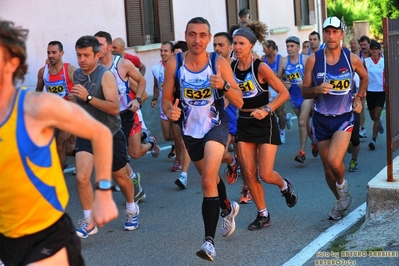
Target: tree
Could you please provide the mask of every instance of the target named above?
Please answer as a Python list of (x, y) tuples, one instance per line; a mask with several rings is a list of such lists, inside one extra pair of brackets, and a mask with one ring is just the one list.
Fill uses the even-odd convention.
[(353, 25), (353, 21), (362, 20), (366, 20), (370, 21), (371, 32), (378, 40), (382, 35), (382, 18), (387, 17), (392, 19), (395, 18), (399, 18), (399, 0), (327, 0), (327, 16), (336, 16), (339, 18), (344, 20), (345, 24), (350, 30)]
[(382, 18), (386, 17), (391, 19), (395, 18), (399, 18), (399, 0), (368, 0), (370, 1), (369, 6), (370, 12), (372, 15), (370, 19), (371, 30), (372, 32), (377, 38), (382, 36)]
[(346, 26), (353, 27), (353, 22), (360, 20), (370, 20), (370, 13), (368, 9), (368, 0), (327, 0), (327, 16), (336, 16), (344, 21)]

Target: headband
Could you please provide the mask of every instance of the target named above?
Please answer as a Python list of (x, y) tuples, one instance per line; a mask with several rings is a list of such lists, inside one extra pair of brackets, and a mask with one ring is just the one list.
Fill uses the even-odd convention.
[(253, 44), (255, 44), (257, 40), (257, 38), (255, 34), (249, 28), (245, 27), (243, 27), (236, 29), (233, 33), (233, 37), (238, 36), (242, 36), (246, 38)]

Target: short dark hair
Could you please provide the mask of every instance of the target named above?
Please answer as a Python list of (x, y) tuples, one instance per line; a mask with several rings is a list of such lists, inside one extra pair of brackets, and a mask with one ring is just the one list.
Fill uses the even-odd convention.
[(50, 41), (48, 44), (48, 46), (58, 46), (60, 52), (64, 51), (63, 50), (63, 46), (61, 42), (59, 41)]
[(26, 62), (27, 55), (26, 50), (26, 41), (28, 34), (28, 30), (19, 27), (15, 27), (13, 22), (8, 21), (4, 21), (0, 19), (0, 49), (3, 49), (4, 55), (4, 61), (8, 62), (7, 61), (15, 57), (19, 59), (19, 65), (13, 74), (13, 83), (15, 84), (18, 79), (22, 81), (24, 80), (24, 77), (27, 72), (28, 66)]
[(233, 39), (231, 35), (229, 33), (225, 32), (219, 32), (215, 34), (214, 37), (214, 38), (217, 37), (225, 37), (227, 40), (230, 46), (233, 42)]
[(100, 52), (100, 44), (96, 37), (88, 35), (87, 36), (83, 36), (78, 39), (75, 45), (75, 49), (81, 49), (85, 48), (92, 47), (94, 54), (98, 54), (96, 53)]
[(319, 41), (320, 39), (321, 41), (320, 34), (318, 32), (314, 31), (312, 31), (309, 35), (309, 36), (312, 35), (317, 35)]
[(371, 41), (369, 37), (364, 35), (360, 37), (358, 41), (359, 43), (365, 41), (367, 41), (369, 45)]
[(165, 41), (160, 44), (162, 45), (169, 45), (172, 52), (174, 45), (171, 41)]
[(98, 37), (102, 37), (106, 39), (107, 44), (112, 45), (112, 39), (111, 35), (107, 32), (104, 31), (100, 31), (98, 32), (93, 36)]
[(211, 27), (209, 23), (205, 18), (201, 17), (194, 17), (196, 18), (192, 18), (187, 24), (186, 26), (186, 30), (187, 32), (188, 25), (191, 24), (206, 24), (208, 27), (210, 33), (211, 31)]
[(249, 14), (250, 14), (250, 10), (248, 8), (244, 8), (240, 10), (238, 15), (239, 15), (240, 18), (242, 18)]
[(276, 42), (272, 40), (268, 40), (267, 39), (266, 44), (268, 47), (272, 47), (274, 49), (272, 50), (277, 50), (278, 52), (278, 47), (276, 43), (274, 43)]
[(176, 42), (173, 46), (172, 49), (173, 53), (176, 49), (180, 49), (184, 52), (186, 52), (188, 49), (187, 43), (184, 41), (180, 41)]

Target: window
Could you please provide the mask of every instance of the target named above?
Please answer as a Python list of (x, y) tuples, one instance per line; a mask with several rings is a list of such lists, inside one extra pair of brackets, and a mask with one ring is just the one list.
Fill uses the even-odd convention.
[(145, 44), (159, 43), (165, 41), (172, 41), (175, 39), (174, 30), (172, 0), (125, 0), (126, 23), (127, 27), (127, 42), (128, 46), (147, 45)]
[(258, 20), (259, 16), (258, 15), (258, 4), (257, 0), (226, 0), (227, 19), (227, 23), (228, 29), (232, 26), (238, 24), (238, 15), (239, 11), (243, 8), (248, 8), (250, 11), (250, 19), (253, 20)]
[(316, 24), (316, 22), (315, 5), (314, 0), (294, 0), (295, 20), (295, 25), (299, 27), (305, 25), (312, 25)]

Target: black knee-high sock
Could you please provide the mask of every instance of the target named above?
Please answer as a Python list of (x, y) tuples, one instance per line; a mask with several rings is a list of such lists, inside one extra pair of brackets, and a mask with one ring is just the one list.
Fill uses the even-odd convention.
[(219, 197), (207, 197), (209, 198), (204, 197), (203, 199), (202, 208), (202, 214), (204, 223), (205, 231), (205, 237), (210, 237), (214, 238), (218, 222), (219, 216)]
[(220, 181), (218, 185), (217, 186), (219, 196), (220, 200), (220, 208), (223, 210), (227, 210), (227, 214), (225, 213), (226, 211), (222, 212), (226, 215), (227, 215), (230, 213), (231, 206), (230, 208), (230, 202), (227, 197), (225, 185), (222, 179), (220, 177)]

